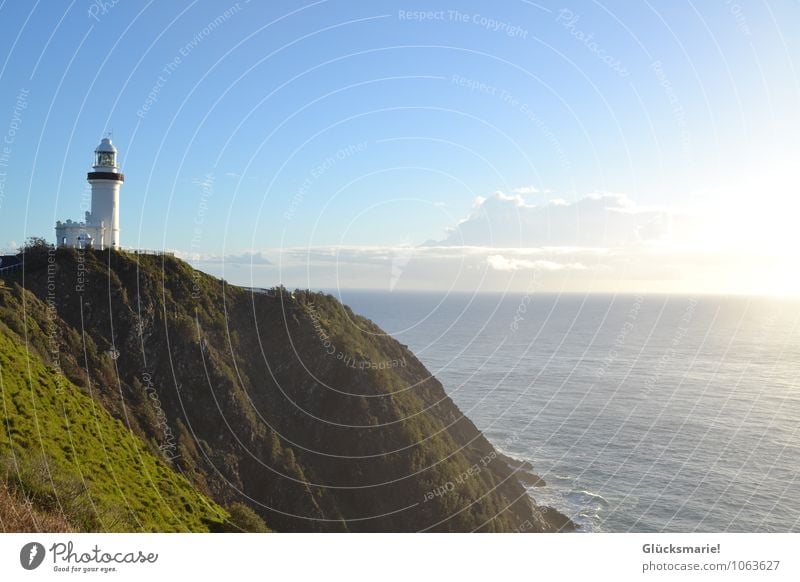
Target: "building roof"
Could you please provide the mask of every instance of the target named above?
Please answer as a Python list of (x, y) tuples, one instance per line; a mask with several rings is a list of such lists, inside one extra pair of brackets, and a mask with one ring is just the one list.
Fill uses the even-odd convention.
[(117, 151), (116, 147), (112, 143), (110, 139), (106, 137), (101, 140), (101, 142), (95, 150), (96, 153), (105, 152), (111, 152), (116, 153)]

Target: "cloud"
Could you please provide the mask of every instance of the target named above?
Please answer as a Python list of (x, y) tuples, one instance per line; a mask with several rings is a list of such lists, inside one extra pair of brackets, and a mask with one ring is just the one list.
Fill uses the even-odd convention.
[[(535, 279), (536, 289), (551, 292), (739, 292), (761, 293), (765, 290), (800, 291), (800, 279), (787, 259), (782, 262), (764, 256), (756, 245), (731, 247), (708, 215), (697, 211), (693, 214), (643, 206), (621, 193), (595, 192), (573, 201), (556, 199), (530, 205), (520, 193), (497, 192), (487, 197), (478, 197), (468, 215), (452, 227), (444, 239), (414, 246), (409, 239), (393, 245), (288, 247), (190, 258), (233, 283), (266, 287), (281, 283), (289, 287), (325, 289), (354, 288), (394, 291), (410, 290), (527, 292)], [(747, 222), (732, 222), (717, 207), (711, 216), (735, 232), (734, 240), (741, 241)], [(787, 246), (786, 256), (795, 257), (795, 246)], [(754, 211), (748, 207), (747, 212), (752, 225)]]
[(290, 286), (309, 287), (352, 287), (384, 289), (499, 290), (524, 288), (532, 275), (548, 290), (580, 289), (611, 290), (622, 288), (639, 289), (647, 285), (664, 289), (692, 277), (709, 264), (682, 250), (671, 236), (682, 215), (657, 208), (642, 207), (622, 193), (594, 192), (574, 201), (554, 199), (537, 204), (530, 204), (521, 193), (533, 190), (520, 188), (510, 194), (498, 191), (487, 197), (477, 197), (469, 214), (448, 230), (444, 240), (430, 240), (416, 247), (408, 241), (401, 245), (290, 247), (271, 251), (276, 267), (268, 273)]
[(753, 251), (733, 253), (725, 249), (680, 248), (667, 245), (643, 245), (613, 248), (608, 247), (546, 246), (525, 248), (440, 245), (422, 246), (336, 246), (270, 248), (271, 265), (250, 257), (255, 251), (226, 255), (204, 255), (199, 261), (189, 260), (197, 267), (224, 278), (231, 283), (246, 286), (269, 287), (280, 283), (292, 288), (334, 289), (341, 288), (373, 289), (386, 291), (423, 290), (477, 292), (528, 291), (534, 279), (537, 290), (549, 292), (670, 292), (693, 293), (745, 292), (762, 293), (766, 289), (796, 289), (800, 294), (800, 280), (789, 260), (779, 263)]
[(264, 252), (258, 251), (249, 251), (237, 254), (231, 254), (224, 257), (224, 261), (231, 263), (261, 265), (273, 265), (272, 261), (268, 258)]
[[(458, 288), (462, 290), (497, 288), (504, 277), (533, 270), (538, 276), (559, 277), (570, 275), (590, 278), (610, 271), (608, 264), (623, 260), (607, 249), (566, 247), (508, 248), (439, 245), (435, 246), (346, 246), (301, 248), (284, 248), (279, 251), (278, 274), (287, 278), (299, 273), (312, 279), (300, 286), (313, 286), (313, 280), (328, 280), (325, 284), (316, 283), (318, 287), (352, 286), (355, 280), (360, 287), (393, 290), (397, 288), (414, 289)], [(554, 287), (559, 281), (553, 280)]]
[(557, 199), (538, 205), (529, 204), (521, 195), (496, 192), (488, 198), (478, 197), (471, 212), (437, 244), (442, 245), (500, 247), (540, 247), (544, 246), (597, 247), (620, 247), (667, 239), (671, 234), (677, 215), (660, 209), (640, 207), (624, 194), (607, 192), (591, 193), (573, 202)]
[(490, 268), (499, 271), (510, 271), (527, 270), (550, 271), (577, 270), (587, 270), (586, 266), (580, 263), (563, 263), (547, 260), (536, 260), (534, 261), (525, 259), (507, 258), (502, 255), (491, 255), (487, 257), (487, 262)]
[(527, 194), (536, 194), (542, 192), (538, 188), (531, 186), (523, 186), (525, 187), (520, 187), (512, 189), (512, 192), (516, 194), (526, 195)]
[(267, 257), (267, 253), (262, 251), (245, 251), (239, 253), (221, 254), (190, 252), (175, 252), (176, 256), (191, 263), (206, 263), (240, 265), (250, 265), (267, 266), (273, 264), (271, 260)]

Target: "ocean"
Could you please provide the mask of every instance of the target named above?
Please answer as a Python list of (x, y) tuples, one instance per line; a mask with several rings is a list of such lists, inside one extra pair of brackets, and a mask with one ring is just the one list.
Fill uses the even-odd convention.
[(502, 452), (530, 461), (548, 485), (529, 489), (536, 502), (561, 510), (588, 532), (800, 532), (800, 391), (797, 384), (800, 367), (800, 302), (795, 300), (705, 296), (567, 295), (536, 293), (513, 295), (342, 291), (339, 298), (407, 346), (442, 383), (453, 400)]

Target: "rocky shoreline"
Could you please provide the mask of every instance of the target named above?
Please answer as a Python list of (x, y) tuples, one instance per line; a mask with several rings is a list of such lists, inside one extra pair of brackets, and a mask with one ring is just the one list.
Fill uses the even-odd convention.
[[(519, 482), (526, 487), (545, 487), (546, 483), (544, 479), (536, 473), (533, 464), (528, 461), (507, 455), (498, 451), (497, 458), (508, 466), (514, 473)], [(554, 508), (545, 506), (540, 506), (548, 515), (549, 521), (557, 527), (561, 531), (569, 532), (574, 531), (579, 531), (580, 527), (568, 517)]]

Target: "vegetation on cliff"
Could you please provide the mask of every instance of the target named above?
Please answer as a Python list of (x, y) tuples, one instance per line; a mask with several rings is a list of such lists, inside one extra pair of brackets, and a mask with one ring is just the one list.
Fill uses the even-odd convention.
[(405, 347), (328, 295), (278, 288), (261, 294), (230, 286), (173, 257), (97, 251), (41, 250), (26, 254), (24, 270), (5, 276), (7, 303), (18, 306), (0, 310), (0, 320), (49, 366), (120, 422), (119, 428), (135, 435), (162, 464), (182, 473), (202, 494), (231, 509), (244, 529), (259, 527), (244, 510), (250, 508), (277, 531), (554, 531), (572, 524), (557, 512), (535, 506), (507, 463), (446, 395), (441, 385)]
[[(24, 348), (24, 340), (0, 323), (0, 391), (3, 423), (0, 427), (0, 486), (4, 509), (0, 518), (4, 530), (85, 531), (200, 531), (221, 528), (227, 512), (199, 492), (185, 479), (147, 449), (143, 442), (109, 414), (83, 390), (46, 367), (41, 360)], [(0, 303), (5, 309), (9, 304), (8, 290), (0, 289)]]

